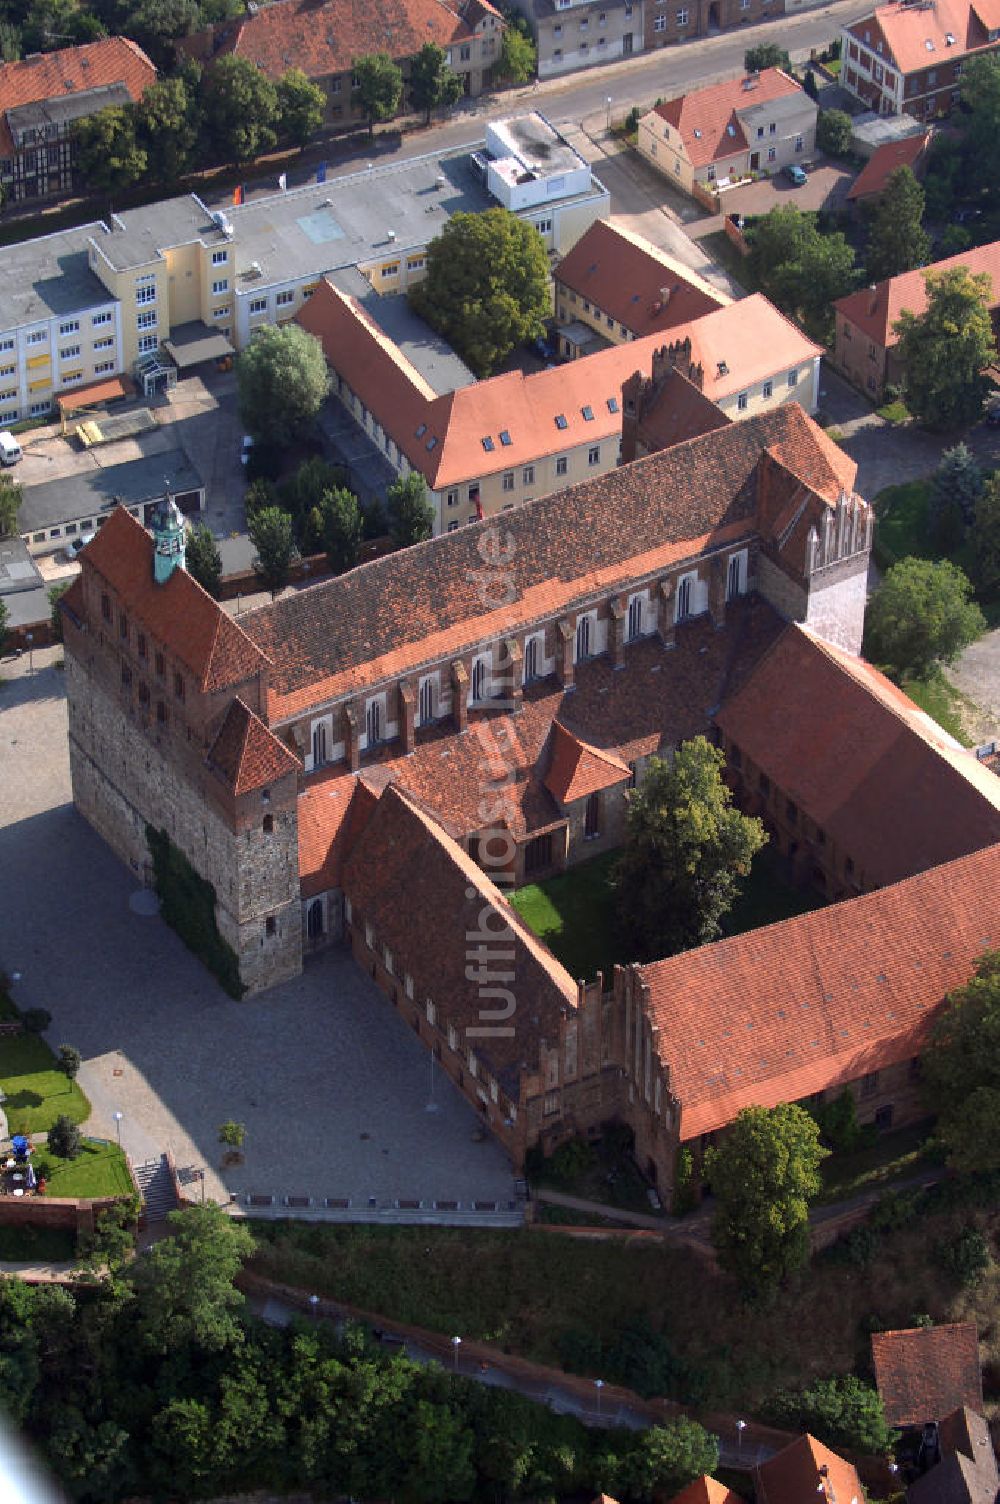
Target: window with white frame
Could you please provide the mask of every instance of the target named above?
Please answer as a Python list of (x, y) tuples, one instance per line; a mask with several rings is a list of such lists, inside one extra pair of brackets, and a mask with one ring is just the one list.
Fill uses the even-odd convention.
[[(141, 335), (138, 341), (137, 348), (140, 354), (154, 352), (158, 347), (159, 342), (157, 334), (151, 335)], [(113, 368), (112, 363), (109, 363), (109, 368)]]
[[(105, 361), (95, 364), (94, 369), (95, 374), (103, 374), (114, 371), (116, 367), (116, 361)], [(155, 348), (156, 340), (154, 336), (153, 343), (153, 348)], [(140, 349), (142, 343), (140, 340)]]
[(726, 600), (733, 600), (746, 593), (747, 559), (747, 552), (743, 550), (730, 556), (727, 569)]
[(212, 266), (225, 265), (228, 260), (228, 249), (215, 249), (212, 254)]
[(588, 464), (592, 466), (599, 464), (600, 460), (600, 446), (592, 446), (588, 452)]
[(383, 735), (383, 721), (382, 702), (380, 698), (369, 700), (366, 707), (366, 729), (367, 741), (369, 748), (381, 742)]
[(157, 327), (158, 318), (156, 310), (142, 313), (137, 316), (137, 328), (141, 330), (151, 329)]
[(92, 327), (98, 327), (106, 325), (113, 321), (113, 314), (109, 311), (104, 311), (91, 316)]
[(326, 721), (313, 722), (312, 733), (312, 753), (313, 767), (318, 768), (327, 762), (329, 754), (328, 739), (328, 726)]
[(12, 351), (15, 347), (15, 340), (10, 337), (6, 337), (0, 340), (0, 352)]
[[(51, 409), (51, 401), (49, 399), (31, 404), (29, 411), (29, 415), (33, 417), (41, 416), (47, 414)], [(55, 529), (50, 532), (50, 537), (54, 537), (59, 536), (59, 530)]]
[(229, 278), (221, 278), (213, 281), (212, 286), (212, 292), (214, 296), (219, 296), (228, 292), (229, 288)]
[(79, 332), (80, 328), (80, 323), (79, 319), (74, 319), (59, 325), (59, 334), (61, 338)]
[(436, 696), (435, 676), (427, 676), (420, 680), (419, 691), (419, 722), (421, 726), (432, 723), (435, 718)]
[(34, 345), (48, 341), (48, 330), (33, 330), (27, 335), (26, 342), (29, 345)]
[(257, 298), (250, 300), (249, 307), (249, 315), (254, 316), (267, 313), (267, 299), (266, 298)]
[(798, 369), (789, 370), (787, 377), (787, 384), (790, 389), (797, 385), (799, 378), (799, 373)]
[(542, 641), (539, 633), (528, 638), (525, 642), (523, 676), (525, 684), (539, 678), (539, 668), (541, 652), (540, 645)]
[(694, 586), (698, 576), (689, 574), (682, 577), (678, 585), (676, 603), (675, 619), (679, 621), (684, 620), (692, 614), (694, 603)]
[(773, 383), (770, 379), (763, 383), (762, 391), (762, 395), (765, 400), (771, 398), (773, 394)]
[(743, 411), (747, 410), (748, 404), (748, 393), (744, 392), (738, 395), (738, 410)]
[(294, 301), (294, 290), (285, 290), (277, 293), (275, 300), (277, 307), (283, 307), (290, 306)]
[(136, 290), (136, 303), (141, 306), (154, 303), (156, 299), (156, 289), (155, 284), (148, 284), (146, 285), (138, 286)]
[(214, 319), (227, 318), (229, 310), (226, 306), (212, 308), (212, 316)]
[(661, 14), (656, 16), (654, 20), (654, 32), (661, 33), (666, 31), (667, 27), (667, 17)]
[(676, 11), (676, 24), (680, 27), (687, 26), (689, 21), (689, 11), (685, 7)]
[(79, 356), (81, 352), (81, 346), (77, 343), (76, 345), (68, 346), (60, 349), (59, 355), (61, 360), (71, 359)]
[(627, 640), (631, 641), (641, 636), (643, 621), (643, 596), (635, 595), (629, 599), (627, 621)]
[(477, 703), (481, 702), (486, 698), (487, 686), (487, 662), (484, 657), (474, 659), (471, 682), (471, 688), (472, 702)]
[(575, 655), (578, 662), (590, 657), (592, 649), (592, 630), (591, 617), (588, 613), (577, 620), (575, 642)]
[(96, 351), (112, 348), (115, 343), (115, 335), (104, 337), (93, 342), (93, 349)]

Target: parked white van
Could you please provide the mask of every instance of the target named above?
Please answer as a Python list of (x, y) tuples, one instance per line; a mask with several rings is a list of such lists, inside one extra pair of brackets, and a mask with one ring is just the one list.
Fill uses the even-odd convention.
[(22, 447), (9, 431), (0, 431), (0, 463), (6, 466), (12, 466), (22, 459)]

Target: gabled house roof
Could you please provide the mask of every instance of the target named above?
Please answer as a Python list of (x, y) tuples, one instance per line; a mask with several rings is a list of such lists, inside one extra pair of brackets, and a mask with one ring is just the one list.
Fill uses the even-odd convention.
[(972, 275), (984, 273), (991, 279), (992, 291), (987, 304), (992, 310), (1000, 306), (1000, 240), (941, 260), (925, 268), (903, 273), (835, 301), (834, 308), (867, 338), (885, 348), (891, 348), (898, 340), (893, 327), (905, 308), (918, 316), (927, 310), (926, 272), (938, 273), (964, 267)]
[(755, 1471), (757, 1504), (803, 1504), (810, 1500), (817, 1500), (822, 1504), (866, 1504), (860, 1479), (855, 1467), (807, 1433), (793, 1442), (768, 1461), (759, 1465)]
[(609, 221), (596, 220), (558, 264), (553, 274), (555, 282), (593, 303), (638, 337), (674, 328), (732, 301), (690, 268), (673, 259), (641, 237)]
[[(504, 514), (504, 531), (512, 538), (509, 598), (485, 609), (478, 583), (496, 527), (491, 521), (467, 526), (244, 614), (240, 622), (273, 665), (269, 677), (269, 722), (292, 717), (315, 705), (359, 691), (572, 607), (573, 603), (693, 556), (705, 547), (749, 538), (758, 528), (761, 457), (774, 444), (808, 467), (808, 451), (817, 449), (817, 464), (825, 463), (817, 426), (792, 402), (776, 409), (692, 440)], [(769, 482), (769, 495), (794, 494), (817, 516), (830, 505), (819, 495), (804, 492), (796, 478), (778, 473)]]
[(556, 721), (552, 727), (549, 768), (545, 776), (545, 786), (557, 801), (564, 806), (598, 791), (627, 782), (631, 775), (628, 764), (614, 754), (588, 744)]
[(770, 779), (779, 792), (820, 827), (842, 861), (851, 858), (858, 880), (872, 886), (894, 882), (1000, 840), (1000, 779), (962, 747), (872, 665), (829, 644), (808, 629), (791, 624), (756, 667), (741, 690), (719, 709), (716, 719), (720, 728)]
[(847, 192), (847, 201), (876, 198), (884, 191), (892, 173), (902, 166), (909, 166), (915, 173), (920, 170), (931, 139), (931, 133), (926, 131), (899, 140), (887, 142), (876, 148)]
[(742, 1504), (741, 1496), (708, 1475), (704, 1475), (693, 1481), (671, 1500), (669, 1504)]
[(768, 68), (755, 75), (741, 76), (685, 94), (656, 106), (652, 113), (678, 133), (685, 155), (695, 168), (720, 160), (747, 149), (749, 143), (741, 117), (746, 109), (774, 101), (796, 97), (808, 108), (811, 102), (799, 84), (779, 68)]
[(941, 1420), (958, 1407), (966, 1406), (977, 1411), (982, 1409), (983, 1395), (977, 1329), (973, 1322), (872, 1333), (872, 1354), (877, 1386), (883, 1402), (887, 1422), (893, 1426), (920, 1426), (928, 1422)]
[[(841, 902), (637, 968), (651, 1021), (658, 1030), (657, 1053), (669, 1072), (669, 1090), (680, 1106), (680, 1139), (688, 1141), (726, 1126), (742, 1108), (797, 1101), (918, 1056), (946, 995), (967, 982), (977, 957), (1000, 941), (997, 911), (983, 902), (995, 884), (1000, 845), (992, 846), (867, 895)], [(822, 703), (822, 688), (814, 687), (816, 701)]]
[(267, 668), (267, 657), (242, 629), (184, 569), (176, 568), (164, 584), (156, 583), (153, 576), (153, 537), (124, 507), (116, 507), (80, 556), (84, 569), (92, 568), (111, 585), (128, 611), (147, 626), (150, 633), (164, 643), (194, 677), (201, 691), (210, 692), (249, 681)]
[(1000, 1490), (1000, 1475), (989, 1426), (982, 1414), (963, 1405), (941, 1419), (938, 1426), (940, 1460), (910, 1486), (907, 1492), (907, 1504), (995, 1504)]
[(905, 75), (941, 65), (987, 44), (990, 31), (1000, 28), (1000, 7), (995, 0), (936, 0), (929, 6), (895, 3), (878, 6), (870, 16), (851, 23), (848, 30), (862, 40), (866, 26), (870, 30), (873, 22), (886, 42), (887, 60)]
[(233, 793), (237, 796), (263, 788), (299, 771), (300, 762), (285, 744), (279, 740), (237, 696), (231, 703), (207, 759), (209, 766), (219, 773)]
[[(324, 279), (296, 316), (300, 325), (321, 339), (328, 361), (343, 373), (353, 390), (433, 491), (441, 491), (584, 444), (616, 441), (621, 431), (621, 387), (637, 368), (646, 373), (665, 336), (655, 334), (607, 348), (591, 356), (529, 375), (513, 370), (437, 397), (359, 303)], [(716, 403), (793, 367), (807, 367), (823, 352), (759, 293), (735, 303), (725, 304), (669, 331), (669, 341), (691, 339), (691, 360), (704, 368), (704, 395)]]
[(500, 14), (488, 0), (378, 0), (378, 5), (362, 0), (277, 0), (244, 17), (223, 22), (185, 39), (181, 49), (205, 61), (228, 54), (246, 57), (275, 82), (291, 67), (298, 68), (314, 79), (350, 72), (356, 58), (378, 51), (385, 51), (397, 62), (415, 55), (425, 43), (432, 42), (444, 48), (471, 38), (478, 23), (487, 14), (500, 21)]
[(13, 155), (14, 144), (7, 118), (9, 112), (24, 106), (66, 97), (118, 84), (122, 85), (133, 102), (138, 101), (147, 87), (156, 81), (156, 68), (137, 43), (122, 37), (108, 37), (97, 41), (0, 64), (0, 158)]
[[(525, 1028), (533, 1039), (558, 1043), (562, 1019), (577, 1008), (578, 990), (568, 973), (533, 933), (482, 870), (430, 815), (395, 786), (385, 788), (344, 866), (343, 883), (358, 922), (371, 922), (380, 944), (406, 960), (412, 975), (415, 1006), (422, 1009), (428, 997), (435, 1003), (442, 1019), (462, 1029), (463, 1040), (517, 1102), (520, 1074), (535, 1064), (526, 1053)], [(511, 968), (517, 976), (516, 1012), (507, 1025), (496, 1022), (503, 1005), (483, 997), (483, 989), (470, 968), (467, 932), (498, 937), (514, 952)], [(483, 923), (484, 911), (494, 916)]]
[(657, 391), (645, 401), (637, 423), (636, 438), (650, 452), (670, 448), (674, 444), (724, 427), (732, 420), (714, 403), (677, 367), (668, 373)]

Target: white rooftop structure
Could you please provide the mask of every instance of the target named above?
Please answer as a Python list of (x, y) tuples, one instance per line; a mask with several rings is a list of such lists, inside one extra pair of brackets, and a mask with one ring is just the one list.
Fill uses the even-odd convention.
[(486, 145), (488, 157), (487, 180), (489, 190), (498, 201), (511, 211), (518, 211), (589, 191), (591, 186), (591, 168), (585, 160), (538, 111), (487, 125)]

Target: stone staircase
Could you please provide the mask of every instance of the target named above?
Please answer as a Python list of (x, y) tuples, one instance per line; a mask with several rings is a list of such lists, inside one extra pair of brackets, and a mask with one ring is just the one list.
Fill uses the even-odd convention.
[(168, 1213), (176, 1209), (177, 1205), (174, 1183), (168, 1167), (166, 1156), (162, 1155), (156, 1160), (151, 1160), (135, 1166), (135, 1177), (142, 1197), (147, 1225), (163, 1221)]

